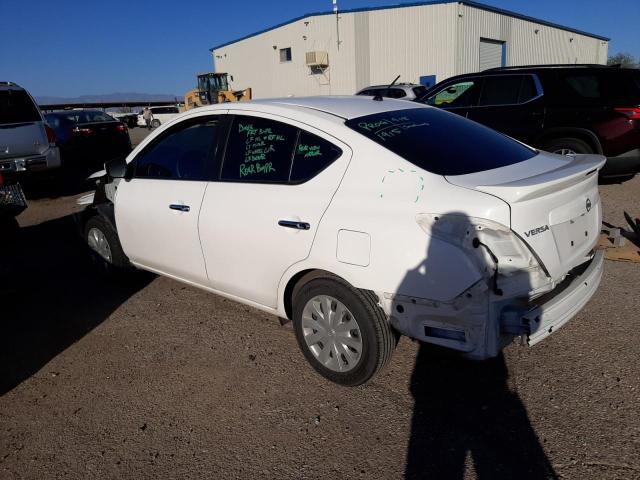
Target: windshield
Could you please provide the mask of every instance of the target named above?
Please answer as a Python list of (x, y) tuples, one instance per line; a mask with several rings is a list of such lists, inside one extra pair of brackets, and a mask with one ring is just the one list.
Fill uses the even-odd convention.
[(416, 108), (382, 113), (351, 119), (345, 122), (347, 126), (419, 167), (432, 173), (442, 175), (461, 175), (498, 168), (528, 160), (536, 155), (537, 151), (493, 130), (454, 114), (434, 108)]
[(24, 90), (0, 90), (0, 124), (27, 123), (38, 122), (42, 120), (38, 109), (29, 96)]

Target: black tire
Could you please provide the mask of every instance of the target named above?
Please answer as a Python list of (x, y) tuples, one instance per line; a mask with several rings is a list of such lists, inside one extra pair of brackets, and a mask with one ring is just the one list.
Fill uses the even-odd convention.
[(552, 153), (559, 153), (563, 150), (568, 150), (577, 154), (589, 154), (594, 153), (591, 146), (582, 140), (575, 138), (566, 137), (568, 138), (559, 138), (550, 140), (544, 144), (543, 149)]
[[(306, 359), (317, 372), (327, 379), (335, 383), (346, 386), (354, 386), (362, 384), (368, 381), (378, 373), (389, 361), (397, 343), (397, 335), (390, 325), (373, 292), (357, 289), (338, 277), (328, 275), (313, 279), (294, 290), (293, 297), (293, 325), (298, 344)], [(362, 350), (360, 358), (351, 370), (344, 372), (338, 372), (325, 367), (315, 356), (307, 345), (304, 336), (302, 324), (302, 313), (307, 302), (318, 295), (325, 295), (330, 296), (343, 303), (352, 314), (359, 327), (362, 343)]]
[(160, 120), (154, 119), (151, 123), (152, 128), (156, 128), (160, 126), (161, 124)]
[[(131, 269), (131, 265), (128, 259), (124, 253), (116, 231), (107, 220), (97, 215), (92, 217), (86, 222), (84, 230), (84, 240), (90, 251), (95, 264), (102, 273), (111, 274), (119, 274), (127, 271)], [(89, 235), (92, 229), (97, 229), (103, 234), (109, 246), (111, 257), (110, 262), (102, 256), (89, 245)]]

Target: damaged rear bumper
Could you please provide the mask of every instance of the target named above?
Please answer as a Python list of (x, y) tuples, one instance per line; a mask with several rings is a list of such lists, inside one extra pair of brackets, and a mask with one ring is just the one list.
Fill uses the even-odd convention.
[(461, 351), (469, 359), (482, 360), (496, 356), (502, 348), (518, 337), (523, 338), (529, 346), (541, 341), (570, 320), (586, 305), (598, 288), (603, 272), (603, 253), (599, 250), (591, 259), (569, 272), (565, 280), (547, 293), (531, 301), (520, 297), (507, 298), (494, 295), (485, 282), (479, 282), (459, 297), (449, 302), (439, 302), (389, 293), (379, 294), (380, 303), (394, 328), (409, 337)]
[(578, 267), (575, 275), (566, 280), (554, 290), (534, 301), (534, 305), (522, 315), (523, 323), (529, 327), (526, 333), (526, 342), (530, 347), (543, 340), (569, 321), (582, 309), (595, 293), (600, 283), (604, 267), (604, 256), (602, 251), (597, 251), (591, 261)]

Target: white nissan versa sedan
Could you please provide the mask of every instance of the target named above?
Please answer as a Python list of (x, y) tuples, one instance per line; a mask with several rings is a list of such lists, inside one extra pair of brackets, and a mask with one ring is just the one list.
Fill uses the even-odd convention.
[(298, 344), (311, 365), (329, 380), (349, 386), (366, 382), (388, 362), (400, 332), (418, 340), (448, 347), (476, 360), (491, 358), (516, 337), (533, 346), (575, 316), (596, 291), (603, 271), (603, 257), (594, 250), (600, 230), (602, 212), (596, 179), (605, 157), (597, 155), (561, 156), (537, 151), (483, 126), (438, 109), (390, 99), (375, 101), (367, 97), (315, 97), (219, 104), (186, 112), (159, 128), (122, 161), (109, 162), (92, 202), (81, 218), (86, 242), (112, 269), (133, 266), (168, 276), (293, 321)]

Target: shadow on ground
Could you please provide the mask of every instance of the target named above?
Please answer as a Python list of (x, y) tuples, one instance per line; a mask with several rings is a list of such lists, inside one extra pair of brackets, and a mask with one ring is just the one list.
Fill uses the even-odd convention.
[(98, 167), (66, 169), (43, 173), (29, 175), (18, 179), (28, 200), (35, 200), (49, 198), (55, 198), (75, 195), (95, 189), (95, 180), (90, 180), (86, 177), (99, 170), (103, 167)]
[(116, 281), (100, 275), (76, 230), (71, 215), (20, 229), (13, 235), (4, 237), (0, 231), (0, 395), (6, 393), (34, 374), (59, 353), (80, 339), (103, 321), (126, 300), (149, 283), (153, 277), (145, 274), (135, 274)]
[[(465, 476), (465, 470), (472, 464), (479, 480), (556, 479), (556, 475), (532, 427), (525, 408), (517, 394), (509, 389), (507, 382), (508, 374), (503, 356), (482, 362), (471, 362), (454, 353), (426, 344), (420, 348), (411, 382), (411, 392), (415, 401), (410, 442), (407, 455), (406, 478), (417, 479), (462, 480)], [(467, 455), (471, 459), (466, 465)]]

